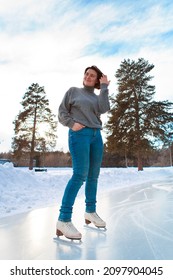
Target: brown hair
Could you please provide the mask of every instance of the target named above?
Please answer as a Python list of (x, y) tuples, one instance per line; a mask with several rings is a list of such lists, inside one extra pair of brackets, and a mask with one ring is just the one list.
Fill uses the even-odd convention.
[(103, 74), (100, 69), (96, 66), (92, 65), (94, 66), (87, 67), (84, 72), (84, 75), (86, 73), (88, 69), (94, 69), (92, 70), (96, 71), (97, 75), (97, 82), (94, 87), (97, 89), (100, 89), (100, 80), (99, 82), (100, 78), (104, 75)]

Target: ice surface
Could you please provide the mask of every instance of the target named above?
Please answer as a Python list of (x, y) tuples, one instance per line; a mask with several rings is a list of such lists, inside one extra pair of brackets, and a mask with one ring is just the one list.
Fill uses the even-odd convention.
[(48, 172), (39, 174), (26, 169), (16, 168), (8, 165), (0, 167), (0, 208), (1, 212), (0, 227), (0, 259), (36, 259), (87, 260), (173, 260), (173, 168), (146, 168), (143, 172), (139, 172), (134, 168), (106, 168), (101, 169), (101, 173), (99, 182), (98, 203), (97, 212), (107, 223), (107, 231), (99, 230), (88, 226), (84, 226), (84, 188), (81, 189), (75, 204), (73, 216), (73, 221), (75, 225), (82, 234), (82, 243), (77, 244), (63, 238), (58, 242), (52, 239), (55, 237), (55, 226), (62, 194), (66, 183), (71, 175), (71, 168), (48, 169)]

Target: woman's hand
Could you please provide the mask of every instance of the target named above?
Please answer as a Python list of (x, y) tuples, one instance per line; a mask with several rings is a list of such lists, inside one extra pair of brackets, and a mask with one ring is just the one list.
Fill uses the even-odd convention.
[(104, 73), (100, 79), (100, 84), (104, 83), (105, 84), (109, 85), (110, 84), (110, 80), (108, 81), (107, 75), (104, 75)]
[(72, 128), (73, 131), (77, 131), (80, 130), (85, 127), (85, 126), (81, 124), (76, 122), (76, 124), (75, 122)]

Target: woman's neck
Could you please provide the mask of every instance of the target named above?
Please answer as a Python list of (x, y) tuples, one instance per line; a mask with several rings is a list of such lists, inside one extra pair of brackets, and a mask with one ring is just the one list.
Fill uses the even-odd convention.
[(94, 87), (87, 86), (83, 85), (85, 87), (83, 88), (90, 92), (94, 92)]

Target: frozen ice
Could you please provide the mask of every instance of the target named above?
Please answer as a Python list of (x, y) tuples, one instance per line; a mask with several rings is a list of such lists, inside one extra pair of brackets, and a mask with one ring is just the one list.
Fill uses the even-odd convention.
[(97, 203), (97, 208), (98, 214), (107, 222), (107, 231), (100, 230), (90, 225), (84, 227), (84, 185), (80, 190), (74, 206), (73, 221), (75, 225), (82, 234), (82, 242), (78, 244), (62, 237), (58, 241), (54, 240), (55, 234), (55, 227), (62, 195), (66, 184), (72, 173), (72, 168), (48, 168), (48, 172), (38, 172), (30, 171), (26, 168), (14, 168), (12, 165), (8, 164), (0, 167), (0, 259), (30, 259), (35, 260), (39, 259), (84, 260), (173, 260), (173, 167), (157, 168), (144, 168), (144, 171), (138, 172), (136, 168), (102, 168), (99, 180)]

